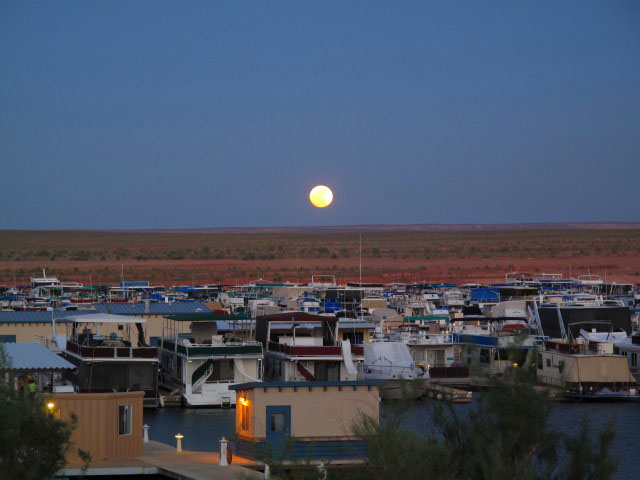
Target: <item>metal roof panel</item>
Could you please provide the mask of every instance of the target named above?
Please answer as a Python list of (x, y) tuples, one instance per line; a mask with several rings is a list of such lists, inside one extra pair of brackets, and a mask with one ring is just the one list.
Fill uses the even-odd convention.
[(74, 365), (40, 344), (36, 343), (6, 343), (2, 345), (8, 357), (9, 363), (7, 370), (14, 370), (33, 371), (38, 370), (47, 371), (70, 370), (77, 369)]
[(120, 315), (167, 315), (172, 314), (195, 313), (199, 312), (210, 313), (210, 310), (201, 302), (188, 301), (186, 302), (154, 303), (99, 303), (94, 305), (96, 309), (99, 313), (108, 313)]
[(65, 323), (68, 321), (61, 318), (78, 315), (95, 314), (96, 312), (92, 310), (66, 311), (64, 310), (55, 310), (53, 311), (0, 311), (0, 323), (50, 323), (53, 315), (57, 322)]

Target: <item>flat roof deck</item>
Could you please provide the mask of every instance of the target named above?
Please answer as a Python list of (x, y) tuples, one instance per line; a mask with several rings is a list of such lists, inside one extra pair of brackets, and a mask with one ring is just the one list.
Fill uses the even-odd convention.
[[(232, 464), (228, 466), (219, 466), (219, 452), (209, 452), (183, 451), (178, 453), (174, 447), (160, 442), (150, 441), (143, 444), (143, 455), (139, 457), (105, 460), (93, 460), (84, 475), (89, 476), (147, 475), (159, 474), (175, 479), (186, 480), (236, 480), (240, 478), (252, 478), (261, 479), (265, 477), (262, 473), (247, 467), (262, 467), (262, 464), (241, 457), (233, 456)], [(65, 468), (58, 472), (56, 476), (61, 477), (82, 475), (82, 464), (77, 461), (69, 464)]]

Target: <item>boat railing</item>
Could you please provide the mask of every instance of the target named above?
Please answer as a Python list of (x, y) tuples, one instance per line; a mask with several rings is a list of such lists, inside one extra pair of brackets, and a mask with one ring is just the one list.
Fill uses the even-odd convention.
[(241, 355), (262, 355), (262, 343), (253, 341), (237, 342), (228, 342), (220, 345), (204, 344), (190, 344), (186, 345), (181, 343), (176, 344), (173, 340), (161, 339), (160, 344), (161, 348), (168, 351), (176, 351), (177, 353), (189, 356), (216, 356)]
[(469, 367), (466, 365), (447, 366), (443, 364), (436, 364), (429, 367), (429, 376), (432, 378), (465, 378), (469, 376)]
[(66, 347), (68, 351), (75, 353), (83, 357), (92, 358), (141, 358), (152, 359), (158, 357), (157, 348), (153, 347), (92, 347), (79, 345), (73, 342), (67, 341)]
[(407, 378), (416, 376), (417, 368), (413, 366), (407, 367), (408, 366), (385, 365), (375, 365), (371, 364), (365, 366), (365, 372), (371, 374), (380, 374), (389, 375), (395, 377), (403, 376), (403, 377)]
[(436, 345), (453, 343), (453, 334), (429, 334), (425, 336), (420, 335), (416, 336), (414, 335), (410, 336), (406, 339), (406, 343), (412, 345)]
[[(222, 345), (227, 346), (250, 346), (261, 345), (261, 342), (257, 341), (233, 341), (229, 342), (226, 342)], [(210, 346), (210, 344), (207, 345)]]
[[(292, 356), (342, 356), (342, 346), (311, 346), (282, 344), (275, 342), (269, 342), (268, 347), (269, 351), (281, 353)], [(351, 352), (353, 356), (364, 356), (364, 347), (361, 345), (351, 345)]]
[(268, 342), (268, 349), (269, 351), (282, 353), (291, 356), (342, 356), (342, 348), (338, 346), (318, 346), (296, 345), (281, 344), (276, 342)]
[(46, 348), (52, 350), (56, 349), (56, 344), (55, 346), (54, 342), (51, 337), (48, 336), (36, 335), (34, 337), (36, 341)]

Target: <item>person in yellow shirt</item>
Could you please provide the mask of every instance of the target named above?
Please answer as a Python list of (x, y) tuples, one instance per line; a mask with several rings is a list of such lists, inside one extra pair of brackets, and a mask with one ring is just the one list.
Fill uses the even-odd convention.
[(33, 377), (29, 375), (28, 380), (28, 388), (30, 398), (35, 396), (36, 388), (35, 382)]

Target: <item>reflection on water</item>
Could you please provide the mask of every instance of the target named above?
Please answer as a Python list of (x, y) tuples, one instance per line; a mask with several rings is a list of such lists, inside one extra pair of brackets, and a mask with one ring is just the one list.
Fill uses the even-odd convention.
[(172, 445), (176, 444), (175, 434), (180, 433), (184, 435), (182, 445), (185, 450), (206, 451), (219, 451), (219, 442), (222, 436), (229, 438), (233, 436), (235, 421), (235, 409), (195, 409), (165, 408), (156, 410), (144, 409), (144, 422), (150, 426), (149, 437), (153, 440)]
[[(612, 451), (619, 461), (619, 470), (616, 479), (626, 480), (638, 479), (640, 470), (640, 457), (636, 451), (640, 434), (640, 404), (632, 403), (556, 403), (553, 407), (551, 419), (553, 425), (564, 432), (571, 433), (579, 426), (584, 416), (588, 417), (592, 429), (602, 429), (610, 419), (616, 427), (616, 435)], [(146, 409), (144, 415), (144, 422), (150, 426), (150, 439), (168, 444), (175, 445), (174, 435), (179, 432), (184, 435), (183, 448), (187, 450), (208, 451), (216, 451), (220, 448), (218, 442), (223, 435), (228, 438), (233, 437), (235, 418), (235, 409), (192, 409), (166, 408), (155, 410)], [(429, 400), (416, 405), (416, 409), (409, 413), (406, 423), (414, 428), (425, 431), (429, 430)], [(459, 404), (454, 406), (461, 414), (471, 406)]]

